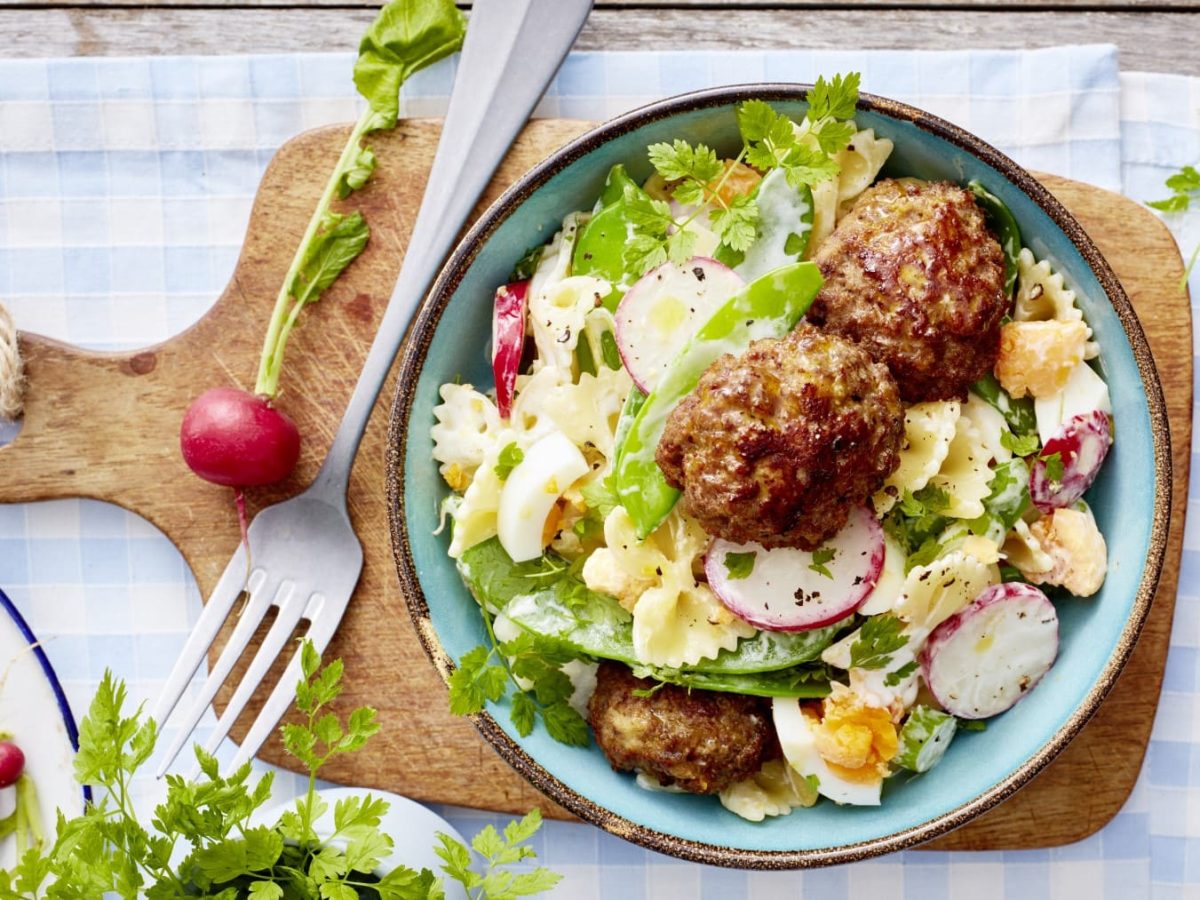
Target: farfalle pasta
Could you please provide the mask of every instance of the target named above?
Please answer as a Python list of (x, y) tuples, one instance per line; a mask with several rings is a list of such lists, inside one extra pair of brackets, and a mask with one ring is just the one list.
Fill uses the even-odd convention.
[(905, 491), (915, 492), (925, 487), (942, 468), (957, 433), (957, 423), (961, 414), (961, 404), (957, 401), (933, 401), (910, 405), (905, 412), (905, 436), (901, 447), (899, 466), (885, 481), (885, 488), (874, 496), (875, 511), (881, 515), (888, 512)]
[(957, 518), (973, 519), (984, 514), (983, 501), (991, 491), (989, 486), (992, 476), (989, 466), (990, 454), (981, 434), (969, 418), (960, 415), (955, 424), (955, 433), (945, 458), (931, 483), (945, 491), (949, 498), (949, 503), (944, 510), (946, 515)]

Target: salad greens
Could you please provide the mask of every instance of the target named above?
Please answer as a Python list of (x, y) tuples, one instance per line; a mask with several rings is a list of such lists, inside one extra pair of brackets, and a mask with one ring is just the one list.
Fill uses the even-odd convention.
[(254, 393), (273, 398), (278, 390), (286, 343), (303, 309), (318, 298), (363, 251), (371, 232), (361, 212), (339, 213), (331, 209), (334, 198), (343, 200), (366, 184), (376, 167), (375, 153), (361, 143), (368, 134), (392, 129), (398, 121), (400, 87), (412, 74), (460, 49), (465, 33), (466, 19), (451, 0), (391, 0), (381, 11), (361, 41), (354, 72), (355, 85), (368, 104), (352, 130), (306, 228), (279, 291), (264, 342)]
[[(762, 632), (689, 669), (663, 669), (641, 665), (634, 650), (631, 615), (612, 597), (589, 590), (579, 579), (575, 567), (553, 553), (528, 563), (514, 564), (495, 537), (467, 549), (459, 560), (459, 572), (482, 607), (491, 646), (478, 646), (464, 655), (450, 680), (451, 711), (460, 715), (480, 712), (487, 701), (496, 702), (508, 694), (510, 681), (517, 690), (512, 695), (512, 718), (520, 734), (529, 735), (539, 715), (553, 737), (568, 744), (587, 745), (586, 725), (569, 704), (573, 689), (561, 666), (572, 660), (610, 659), (628, 664), (640, 676), (692, 687), (765, 696), (823, 696), (828, 690), (828, 670), (813, 662), (845, 626), (836, 626), (805, 632)], [(524, 632), (509, 642), (496, 639), (494, 615), (500, 612)]]
[[(329, 809), (316, 791), (317, 773), (334, 756), (357, 751), (380, 729), (374, 708), (360, 707), (343, 720), (329, 706), (342, 692), (343, 665), (338, 659), (321, 669), (318, 651), (306, 640), (301, 653), (303, 677), (297, 687), (297, 703), (303, 721), (283, 726), (284, 746), (307, 767), (309, 789), (271, 825), (251, 825), (252, 816), (271, 798), (273, 772), (251, 783), (249, 762), (228, 776), (220, 776), (217, 760), (196, 746), (201, 775), (196, 781), (169, 774), (166, 799), (156, 808), (148, 828), (134, 816), (131, 780), (153, 753), (158, 735), (156, 723), (136, 710), (126, 715), (127, 689), (107, 671), (80, 727), (75, 769), (77, 780), (93, 789), (97, 798), (75, 819), (58, 818), (56, 842), (46, 852), (37, 846), (24, 851), (13, 871), (0, 871), (0, 896), (15, 898), (90, 898), (105, 895), (156, 900), (196, 895), (222, 900), (248, 897), (257, 900), (354, 900), (365, 896), (390, 900), (436, 900), (444, 895), (443, 881), (432, 872), (400, 866), (381, 876), (374, 874), (393, 849), (393, 839), (379, 829), (388, 802), (368, 795), (339, 801), (332, 812), (333, 834), (319, 835), (314, 825)], [(548, 891), (560, 878), (543, 867), (514, 874), (508, 866), (535, 856), (527, 844), (541, 823), (536, 809), (520, 822), (511, 823), (500, 836), (490, 825), (471, 842), (487, 864), (483, 874), (471, 870), (472, 851), (444, 833), (434, 851), (443, 860), (442, 873), (463, 885), (472, 900), (524, 896)]]
[(980, 182), (973, 180), (967, 186), (974, 196), (977, 203), (998, 239), (1004, 256), (1005, 279), (1004, 284), (1006, 296), (1011, 297), (1016, 286), (1018, 274), (1018, 256), (1022, 245), (1019, 227), (1015, 218), (1005, 203), (985, 188)]

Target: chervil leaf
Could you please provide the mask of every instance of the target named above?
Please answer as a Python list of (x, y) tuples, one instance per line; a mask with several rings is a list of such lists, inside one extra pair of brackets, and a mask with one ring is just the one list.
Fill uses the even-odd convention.
[(883, 614), (868, 617), (863, 625), (858, 638), (852, 643), (850, 651), (851, 668), (874, 669), (884, 668), (891, 660), (891, 654), (903, 647), (909, 642), (909, 637), (901, 633), (905, 624), (893, 614)]
[(734, 197), (727, 207), (713, 210), (710, 216), (714, 231), (720, 242), (735, 250), (744, 252), (752, 245), (757, 237), (757, 229), (760, 218), (760, 211), (756, 202), (747, 195)]
[(806, 117), (810, 122), (817, 123), (826, 118), (843, 119), (852, 118), (855, 113), (860, 81), (860, 73), (852, 72), (844, 76), (837, 74), (828, 82), (820, 76), (808, 94), (809, 107)]
[(1167, 188), (1178, 193), (1193, 192), (1200, 191), (1200, 170), (1193, 166), (1184, 166), (1180, 171), (1167, 178), (1165, 182)]
[(519, 734), (524, 737), (532, 733), (536, 720), (537, 707), (532, 698), (526, 692), (517, 692), (512, 698), (511, 719)]
[(694, 249), (698, 235), (694, 231), (686, 229), (680, 229), (673, 232), (668, 238), (666, 244), (667, 257), (672, 262), (679, 264), (685, 263), (694, 256)]
[(1177, 194), (1162, 200), (1147, 201), (1147, 205), (1162, 212), (1173, 213), (1186, 211), (1190, 206), (1190, 196), (1186, 194)]
[(1007, 430), (1001, 431), (1000, 442), (1001, 446), (1018, 456), (1023, 457), (1036, 453), (1040, 445), (1037, 434), (1015, 435)]
[(542, 816), (539, 809), (535, 808), (519, 821), (513, 820), (504, 828), (504, 837), (506, 842), (511, 845), (519, 844), (531, 839), (542, 826)]
[(831, 562), (836, 558), (837, 552), (837, 548), (821, 546), (812, 552), (812, 561), (807, 568), (827, 578), (832, 579), (833, 577), (832, 573), (827, 566), (827, 563)]
[(918, 669), (918, 663), (914, 660), (900, 667), (900, 668), (888, 673), (884, 680), (885, 685), (891, 687), (896, 686), (909, 677)]
[(249, 897), (253, 900), (281, 900), (284, 896), (284, 889), (278, 884), (271, 881), (258, 881), (250, 884), (249, 889)]
[(381, 900), (442, 900), (444, 894), (440, 881), (426, 868), (419, 872), (407, 867), (399, 866), (386, 874), (378, 884), (371, 886), (379, 893)]
[(580, 493), (588, 508), (596, 511), (603, 517), (607, 517), (619, 503), (612, 482), (612, 474), (604, 478), (597, 478), (586, 484), (580, 488)]
[(779, 116), (767, 103), (761, 100), (753, 99), (744, 102), (738, 107), (736, 115), (740, 133), (745, 143), (753, 143), (765, 140)]
[(577, 711), (565, 701), (543, 708), (543, 719), (549, 735), (559, 742), (574, 746), (586, 747), (590, 743), (587, 723)]
[(811, 187), (834, 178), (840, 171), (838, 163), (819, 149), (815, 149), (803, 144), (797, 144), (786, 154), (781, 164), (785, 169), (788, 182), (792, 187), (798, 189), (802, 186), (806, 185)]
[(461, 659), (458, 667), (450, 677), (450, 709), (454, 715), (464, 715), (481, 711), (486, 701), (497, 701), (502, 697), (507, 684), (507, 674), (504, 667), (490, 664), (491, 652), (485, 647), (480, 646), (470, 651)]
[(812, 132), (821, 150), (829, 156), (833, 156), (845, 149), (848, 145), (856, 132), (854, 125), (849, 122), (828, 121)]
[(724, 556), (723, 561), (727, 573), (727, 577), (731, 580), (740, 580), (749, 577), (753, 570), (757, 555), (755, 550), (746, 552), (726, 552)]
[(562, 876), (544, 867), (540, 867), (531, 872), (517, 874), (513, 879), (509, 887), (510, 893), (515, 896), (530, 896), (550, 891), (561, 881)]
[(502, 480), (506, 480), (513, 469), (523, 461), (525, 452), (514, 442), (510, 442), (502, 448), (497, 458), (497, 464), (494, 468), (496, 475)]
[(699, 144), (693, 147), (684, 140), (677, 139), (671, 144), (661, 143), (653, 144), (648, 149), (649, 160), (658, 173), (667, 181), (690, 179), (704, 185), (716, 178), (723, 172), (723, 166), (715, 152), (704, 144)]
[(489, 824), (474, 837), (471, 842), (472, 848), (490, 861), (504, 848), (505, 844), (493, 825)]
[(1056, 452), (1042, 457), (1041, 458), (1045, 466), (1045, 473), (1048, 480), (1054, 483), (1060, 483), (1064, 477), (1064, 463), (1060, 452)]
[(443, 862), (442, 871), (469, 889), (475, 886), (476, 874), (470, 871), (471, 858), (469, 850), (457, 840), (444, 833), (438, 832), (436, 836), (439, 844), (434, 848), (436, 854)]

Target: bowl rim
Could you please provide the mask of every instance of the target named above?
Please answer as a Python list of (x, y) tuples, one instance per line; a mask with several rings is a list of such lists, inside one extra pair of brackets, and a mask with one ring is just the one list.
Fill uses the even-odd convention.
[[(1053, 195), (1025, 169), (992, 146), (950, 122), (915, 107), (873, 94), (860, 93), (857, 108), (905, 121), (959, 147), (989, 165), (1030, 198), (1069, 239), (1098, 280), (1119, 319), (1134, 356), (1147, 400), (1154, 451), (1155, 488), (1154, 511), (1146, 560), (1130, 614), (1103, 669), (1083, 700), (1056, 732), (1014, 772), (978, 796), (925, 822), (865, 841), (805, 850), (752, 850), (680, 838), (633, 822), (589, 800), (548, 772), (502, 729), (487, 709), (470, 718), (494, 749), (531, 784), (580, 818), (643, 847), (703, 864), (752, 869), (801, 869), (856, 861), (911, 847), (947, 833), (986, 812), (1027, 784), (1069, 744), (1107, 696), (1127, 661), (1149, 612), (1163, 566), (1171, 506), (1171, 443), (1164, 396), (1150, 348), (1135, 311), (1113, 271), (1079, 223)], [(422, 646), (444, 681), (455, 668), (432, 624), (428, 605), (413, 559), (406, 523), (403, 490), (406, 440), (416, 384), (441, 316), (465, 273), (491, 235), (529, 197), (558, 172), (616, 137), (674, 115), (729, 105), (748, 99), (785, 101), (806, 100), (811, 84), (765, 82), (709, 88), (677, 95), (641, 106), (587, 130), (525, 173), (482, 213), (453, 251), (421, 305), (405, 339), (390, 418), (385, 462), (389, 522), (395, 563), (405, 602)]]

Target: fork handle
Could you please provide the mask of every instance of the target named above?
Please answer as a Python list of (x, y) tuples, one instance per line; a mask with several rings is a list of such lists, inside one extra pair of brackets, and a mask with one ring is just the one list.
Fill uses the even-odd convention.
[(372, 411), (409, 324), (467, 218), (575, 40), (592, 5), (592, 0), (475, 0), (440, 140), (398, 279), (359, 378), (327, 456), (310, 490), (331, 502), (344, 503), (351, 466)]

